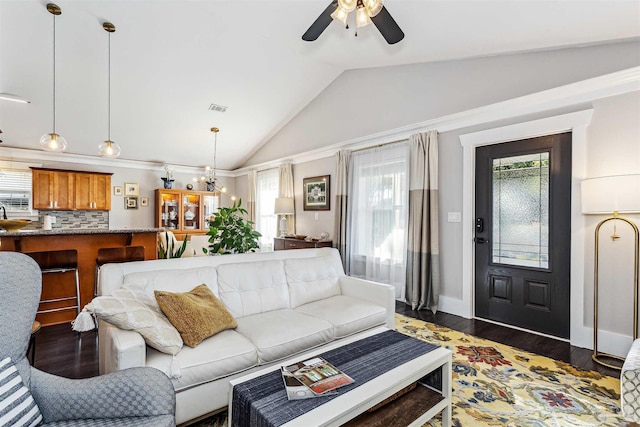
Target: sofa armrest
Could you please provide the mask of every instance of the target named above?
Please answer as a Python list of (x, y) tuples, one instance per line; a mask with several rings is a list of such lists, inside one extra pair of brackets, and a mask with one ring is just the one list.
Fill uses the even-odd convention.
[(624, 420), (631, 422), (640, 422), (640, 339), (636, 339), (632, 344), (621, 371), (620, 385), (621, 391), (621, 411)]
[(101, 375), (133, 367), (142, 367), (146, 366), (146, 344), (141, 335), (137, 332), (129, 330), (123, 330), (107, 322), (100, 320), (98, 329), (99, 341), (99, 372)]
[(395, 288), (391, 285), (365, 280), (347, 276), (340, 276), (339, 279), (340, 288), (343, 295), (359, 298), (381, 306), (387, 308), (387, 317), (386, 326), (390, 329), (395, 330)]

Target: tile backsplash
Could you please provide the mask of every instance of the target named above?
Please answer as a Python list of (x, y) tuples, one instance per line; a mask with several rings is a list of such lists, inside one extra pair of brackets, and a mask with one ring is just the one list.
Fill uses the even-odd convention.
[(56, 223), (52, 224), (53, 229), (109, 229), (109, 211), (84, 211), (80, 210), (74, 211), (46, 211), (40, 210), (39, 213), (38, 223), (34, 223), (30, 228), (42, 229), (44, 215), (50, 215), (56, 217)]

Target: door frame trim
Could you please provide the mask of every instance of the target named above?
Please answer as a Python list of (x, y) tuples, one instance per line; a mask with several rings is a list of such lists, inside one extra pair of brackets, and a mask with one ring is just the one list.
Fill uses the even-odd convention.
[(571, 266), (570, 305), (571, 309), (570, 322), (570, 343), (575, 346), (592, 348), (592, 329), (584, 326), (584, 263), (585, 241), (585, 220), (581, 212), (580, 182), (586, 177), (587, 155), (587, 141), (586, 128), (590, 123), (593, 113), (593, 108), (581, 111), (460, 135), (460, 139), (463, 149), (463, 221), (462, 240), (463, 272), (462, 301), (458, 308), (463, 316), (469, 318), (475, 317), (474, 308), (474, 250), (473, 237), (474, 233), (475, 179), (475, 151), (477, 147), (572, 131), (571, 212)]

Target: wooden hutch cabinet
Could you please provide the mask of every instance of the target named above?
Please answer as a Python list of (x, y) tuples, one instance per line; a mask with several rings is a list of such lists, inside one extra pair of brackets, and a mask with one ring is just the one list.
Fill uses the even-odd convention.
[(179, 238), (185, 234), (194, 235), (205, 234), (208, 230), (206, 218), (213, 214), (218, 209), (219, 203), (219, 193), (209, 192), (185, 190), (157, 189), (155, 193), (155, 227), (162, 228), (174, 232)]

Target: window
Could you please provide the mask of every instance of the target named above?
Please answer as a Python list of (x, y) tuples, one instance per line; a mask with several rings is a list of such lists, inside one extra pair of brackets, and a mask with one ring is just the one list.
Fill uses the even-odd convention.
[(277, 231), (277, 218), (274, 212), (274, 204), (279, 192), (279, 170), (276, 168), (258, 172), (256, 176), (256, 228), (262, 235), (260, 239), (260, 246), (262, 251), (272, 250)]
[(404, 294), (407, 222), (408, 218), (408, 143), (399, 143), (353, 153), (351, 157), (349, 191), (349, 210), (348, 227), (351, 237), (350, 275), (391, 284), (396, 287), (396, 298), (402, 298)]
[(31, 215), (32, 174), (30, 170), (0, 169), (0, 205), (6, 209), (7, 216), (11, 213), (22, 215)]

